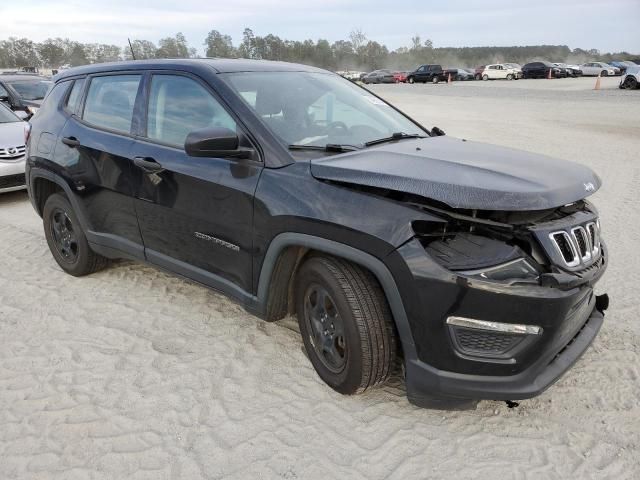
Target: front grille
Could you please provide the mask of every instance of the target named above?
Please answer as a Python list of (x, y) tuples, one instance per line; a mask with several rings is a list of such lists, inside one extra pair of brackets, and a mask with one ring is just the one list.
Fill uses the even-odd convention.
[(548, 237), (551, 242), (552, 249), (555, 249), (556, 263), (561, 266), (568, 267), (575, 270), (588, 268), (592, 264), (598, 260), (600, 256), (600, 251), (599, 226), (597, 222), (591, 222), (570, 228), (549, 233)]
[(13, 175), (0, 177), (0, 189), (16, 187), (25, 185), (25, 174), (16, 174), (18, 175)]
[(0, 148), (0, 160), (10, 160), (8, 161), (20, 159), (26, 154), (26, 149), (25, 145), (20, 145), (20, 146)]
[(588, 261), (591, 257), (591, 252), (590, 239), (588, 238), (586, 230), (582, 227), (577, 227), (572, 230), (572, 234), (576, 242), (578, 248), (578, 252), (583, 261)]
[(518, 335), (490, 332), (486, 332), (474, 329), (461, 328), (457, 327), (453, 331), (457, 345), (462, 353), (473, 355), (484, 355), (497, 356), (507, 352), (524, 339), (524, 335)]
[(568, 266), (576, 266), (579, 262), (577, 255), (577, 253), (569, 236), (566, 232), (562, 231), (563, 232), (557, 232), (552, 234), (551, 237), (563, 258), (565, 262)]

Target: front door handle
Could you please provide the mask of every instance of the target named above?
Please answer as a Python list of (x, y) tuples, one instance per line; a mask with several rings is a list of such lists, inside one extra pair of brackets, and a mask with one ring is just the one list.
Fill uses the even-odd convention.
[(133, 158), (134, 164), (141, 168), (144, 171), (148, 173), (155, 173), (163, 171), (163, 166), (154, 159), (150, 157), (144, 157), (138, 156)]
[(72, 148), (74, 148), (80, 146), (80, 141), (78, 140), (74, 137), (63, 137), (61, 141), (66, 145)]

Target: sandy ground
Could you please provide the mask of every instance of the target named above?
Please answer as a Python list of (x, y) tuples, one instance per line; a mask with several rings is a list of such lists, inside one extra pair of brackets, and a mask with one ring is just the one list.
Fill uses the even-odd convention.
[(123, 261), (102, 272), (80, 280), (63, 274), (48, 252), (41, 225), (23, 193), (1, 195), (0, 200), (0, 479), (49, 479), (352, 478), (358, 479), (459, 478), (617, 478), (640, 478), (640, 337), (638, 287), (640, 280), (638, 189), (640, 182), (640, 93), (616, 90), (617, 79), (603, 79), (603, 90), (594, 92), (592, 79), (472, 82), (449, 85), (390, 85), (370, 87), (429, 126), (438, 125), (451, 135), (506, 145), (582, 162), (597, 170), (605, 184), (595, 198), (611, 253), (610, 269), (598, 290), (608, 292), (613, 300), (600, 336), (580, 362), (548, 392), (511, 410), (502, 402), (481, 402), (476, 411), (446, 412), (417, 409), (406, 401), (400, 378), (385, 388), (352, 398), (340, 396), (321, 383), (303, 353), (301, 340), (290, 322), (264, 324), (218, 294), (145, 266)]

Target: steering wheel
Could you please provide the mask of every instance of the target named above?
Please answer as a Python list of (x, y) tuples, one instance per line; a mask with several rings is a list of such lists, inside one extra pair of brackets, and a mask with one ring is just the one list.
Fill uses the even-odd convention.
[(330, 136), (335, 135), (337, 136), (346, 134), (349, 132), (349, 128), (344, 122), (340, 121), (334, 121), (327, 125), (327, 134)]

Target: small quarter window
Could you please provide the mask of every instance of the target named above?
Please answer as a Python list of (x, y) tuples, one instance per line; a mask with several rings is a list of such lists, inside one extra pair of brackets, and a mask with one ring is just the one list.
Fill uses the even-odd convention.
[(85, 79), (79, 79), (74, 82), (73, 86), (66, 103), (66, 107), (69, 112), (73, 114), (77, 113), (83, 89), (85, 83)]
[(96, 126), (112, 130), (130, 133), (135, 101), (141, 77), (140, 75), (114, 75), (91, 78), (83, 115), (84, 120)]
[(70, 81), (65, 81), (55, 84), (54, 86), (48, 93), (45, 98), (40, 108), (39, 116), (42, 116), (46, 112), (50, 110), (59, 108), (60, 103), (66, 92), (71, 83)]

